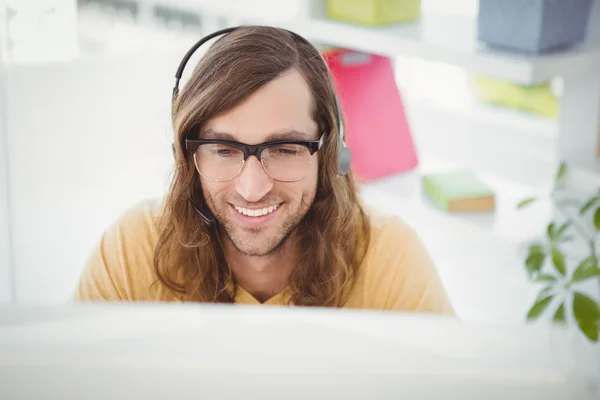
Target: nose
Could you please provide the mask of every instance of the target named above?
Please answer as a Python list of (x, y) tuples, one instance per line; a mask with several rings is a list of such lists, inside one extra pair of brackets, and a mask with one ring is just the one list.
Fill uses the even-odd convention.
[(235, 180), (235, 187), (237, 192), (248, 202), (256, 202), (263, 198), (273, 187), (273, 181), (266, 173), (263, 168), (260, 161), (255, 157), (251, 156), (246, 161), (243, 169)]

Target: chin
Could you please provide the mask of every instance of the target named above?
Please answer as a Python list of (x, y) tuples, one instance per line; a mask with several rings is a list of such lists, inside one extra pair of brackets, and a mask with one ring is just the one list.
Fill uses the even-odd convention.
[(249, 234), (236, 235), (238, 234), (228, 232), (229, 238), (234, 246), (241, 254), (249, 256), (267, 256), (277, 252), (283, 245), (289, 236), (288, 234), (281, 238), (275, 238), (275, 235), (270, 235), (265, 232), (258, 235), (262, 237), (257, 239), (256, 235)]
[(310, 206), (307, 202), (301, 201), (299, 206), (295, 206), (293, 202), (284, 200), (281, 207), (271, 220), (265, 221), (265, 224), (253, 226), (242, 219), (238, 218), (234, 208), (229, 201), (222, 201), (222, 206), (213, 211), (219, 223), (228, 237), (229, 241), (237, 250), (240, 254), (250, 256), (267, 256), (278, 252), (288, 240), (298, 225), (304, 218)]

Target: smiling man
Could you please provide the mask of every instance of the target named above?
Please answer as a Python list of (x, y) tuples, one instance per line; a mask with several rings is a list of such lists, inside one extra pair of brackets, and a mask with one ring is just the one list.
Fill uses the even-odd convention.
[(174, 89), (173, 114), (176, 167), (169, 192), (164, 199), (143, 202), (127, 210), (104, 234), (88, 260), (74, 294), (75, 301), (113, 300), (118, 301), (178, 301), (338, 307), (429, 312), (453, 314), (453, 310), (432, 262), (414, 230), (397, 217), (388, 217), (366, 210), (361, 203), (351, 173), (347, 173), (341, 130), (342, 122), (328, 68), (317, 50), (301, 37), (288, 31), (269, 27), (242, 27), (222, 33), (201, 60), (182, 91)]

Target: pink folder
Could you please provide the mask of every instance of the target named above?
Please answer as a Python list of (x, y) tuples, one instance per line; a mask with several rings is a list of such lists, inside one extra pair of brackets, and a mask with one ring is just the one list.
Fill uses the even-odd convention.
[(400, 93), (396, 84), (391, 60), (387, 57), (362, 53), (344, 49), (335, 49), (322, 53), (332, 72), (336, 90), (338, 94), (345, 121), (346, 143), (352, 154), (351, 168), (355, 176), (361, 181), (373, 180), (411, 169), (418, 165), (418, 159)]

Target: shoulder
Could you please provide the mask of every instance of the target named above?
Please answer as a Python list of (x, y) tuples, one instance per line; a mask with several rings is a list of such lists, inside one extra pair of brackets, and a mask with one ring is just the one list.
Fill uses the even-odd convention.
[(416, 258), (430, 257), (427, 250), (419, 235), (415, 229), (399, 216), (382, 214), (374, 211), (369, 211), (369, 215), (371, 227), (371, 231), (369, 246), (362, 266), (370, 277), (374, 277), (410, 274), (415, 274), (422, 266), (410, 261)]
[(367, 210), (371, 224), (371, 237), (367, 252), (362, 264), (360, 275), (362, 279), (361, 285), (366, 296), (365, 301), (369, 303), (369, 307), (389, 309), (417, 311), (452, 312), (450, 304), (436, 268), (427, 248), (416, 230), (399, 216), (381, 214), (372, 210)]
[(113, 266), (119, 266), (119, 272), (127, 272), (133, 275), (149, 277), (153, 267), (153, 257), (155, 248), (160, 236), (159, 223), (162, 212), (162, 202), (158, 199), (147, 199), (136, 203), (125, 209), (105, 231), (101, 243), (101, 250), (106, 260), (111, 262)]
[(116, 250), (117, 247), (125, 256), (140, 256), (144, 253), (153, 252), (153, 247), (157, 242), (160, 234), (159, 229), (159, 223), (162, 212), (162, 201), (159, 199), (146, 199), (132, 205), (127, 208), (119, 215), (115, 219), (107, 228), (102, 237), (103, 245), (109, 249)]
[(419, 237), (415, 229), (406, 222), (400, 216), (383, 214), (373, 210), (368, 210), (368, 214), (371, 227), (371, 241), (368, 249), (374, 251), (384, 249), (388, 251), (402, 252), (407, 249), (403, 246), (397, 246), (406, 240), (418, 240)]
[(155, 280), (153, 269), (153, 254), (160, 234), (158, 224), (162, 211), (162, 201), (158, 199), (147, 199), (134, 204), (127, 208), (119, 215), (113, 221), (105, 230), (92, 250), (84, 267), (74, 296), (75, 300), (150, 300), (150, 287)]

